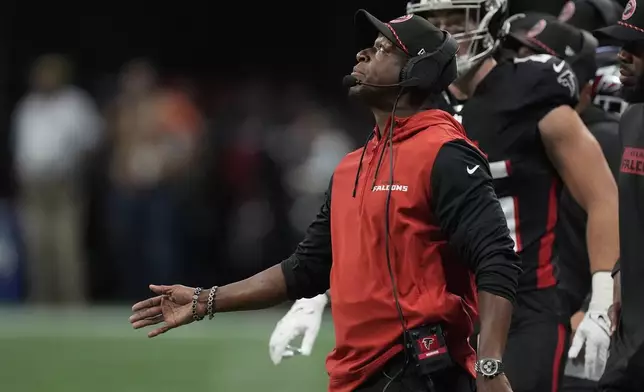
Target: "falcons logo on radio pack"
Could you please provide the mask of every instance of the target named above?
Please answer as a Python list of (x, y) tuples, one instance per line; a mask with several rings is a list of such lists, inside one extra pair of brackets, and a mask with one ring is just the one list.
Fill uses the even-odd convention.
[(432, 345), (434, 342), (435, 341), (433, 337), (427, 337), (422, 340), (422, 343), (425, 349), (426, 350), (430, 350)]

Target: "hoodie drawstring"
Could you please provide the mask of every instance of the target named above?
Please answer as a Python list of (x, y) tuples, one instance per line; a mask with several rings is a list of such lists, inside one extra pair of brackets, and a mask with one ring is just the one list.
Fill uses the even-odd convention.
[[(380, 153), (380, 154), (375, 171), (375, 172), (372, 184), (372, 190), (376, 183), (377, 178), (379, 171), (379, 169), (381, 166), (384, 155), (384, 153), (386, 149), (386, 141)], [(393, 121), (393, 118), (390, 120)], [(384, 138), (384, 133), (383, 136)]]
[[(372, 189), (376, 184), (379, 171), (384, 155), (386, 148), (386, 144), (389, 144), (390, 154), (390, 181), (391, 179), (389, 187), (393, 186), (393, 163), (394, 159), (393, 154), (394, 154), (393, 145), (393, 133), (395, 125), (395, 118), (394, 118), (396, 107), (404, 89), (401, 89), (398, 94), (393, 107), (390, 118), (390, 125), (389, 129), (387, 133), (387, 140), (385, 141), (385, 145), (382, 150), (376, 167), (374, 176), (373, 180)], [(385, 137), (384, 131), (382, 137)]]
[[(384, 152), (387, 146), (387, 141), (389, 144), (390, 152), (391, 156), (390, 169), (391, 170), (390, 177), (391, 182), (390, 187), (393, 185), (393, 134), (395, 123), (395, 112), (398, 102), (404, 91), (405, 90), (401, 88), (394, 102), (390, 117), (390, 125), (387, 136), (387, 140), (385, 141), (377, 163), (372, 185), (372, 189), (375, 186), (381, 164), (384, 156)], [(364, 156), (369, 142), (375, 134), (376, 130), (374, 130), (368, 137), (364, 145), (356, 174), (352, 196), (355, 198)], [(381, 138), (385, 137), (384, 131)]]
[(375, 133), (376, 132), (371, 132), (368, 136), (364, 144), (361, 155), (358, 168), (356, 174), (352, 196), (354, 198), (356, 197), (357, 187), (359, 182), (359, 178), (362, 166), (363, 161), (369, 142)]

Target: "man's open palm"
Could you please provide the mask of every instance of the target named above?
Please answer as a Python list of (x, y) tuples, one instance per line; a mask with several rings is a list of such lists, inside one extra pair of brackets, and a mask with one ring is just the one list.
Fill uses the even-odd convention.
[(192, 314), (192, 297), (195, 289), (180, 285), (165, 286), (149, 285), (150, 288), (157, 296), (148, 299), (137, 303), (132, 307), (133, 314), (129, 320), (135, 330), (163, 322), (164, 325), (149, 332), (148, 337), (152, 338), (180, 326), (189, 324), (194, 321)]

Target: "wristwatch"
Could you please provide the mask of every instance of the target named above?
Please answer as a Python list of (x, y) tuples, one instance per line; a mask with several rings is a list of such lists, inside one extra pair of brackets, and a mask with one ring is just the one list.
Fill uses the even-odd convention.
[(483, 358), (476, 361), (475, 365), (475, 369), (476, 373), (484, 377), (489, 378), (493, 378), (503, 373), (503, 364), (501, 360), (487, 358)]

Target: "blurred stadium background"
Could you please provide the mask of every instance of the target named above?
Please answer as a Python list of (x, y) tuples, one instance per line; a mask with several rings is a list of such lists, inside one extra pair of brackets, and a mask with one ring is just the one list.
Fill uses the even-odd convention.
[[(87, 3), (3, 0), (0, 48), (0, 390), (10, 392), (141, 392), (186, 390), (311, 392), (327, 390), (324, 357), (334, 342), (328, 314), (312, 357), (292, 359), (275, 368), (268, 356), (268, 339), (275, 324), (289, 306), (264, 312), (224, 315), (149, 341), (141, 331), (132, 331), (127, 320), (131, 303), (147, 296), (147, 283), (219, 286), (252, 275), (288, 256), (317, 210), (335, 165), (345, 153), (360, 145), (373, 124), (369, 114), (347, 101), (340, 79), (354, 66), (356, 50), (371, 40), (354, 34), (353, 13), (363, 7), (386, 21), (404, 13), (406, 1), (391, 0), (311, 2), (281, 1), (152, 3), (139, 0)], [(530, 0), (512, 1), (513, 12), (534, 5)], [(558, 9), (564, 1), (540, 0), (540, 7)]]

